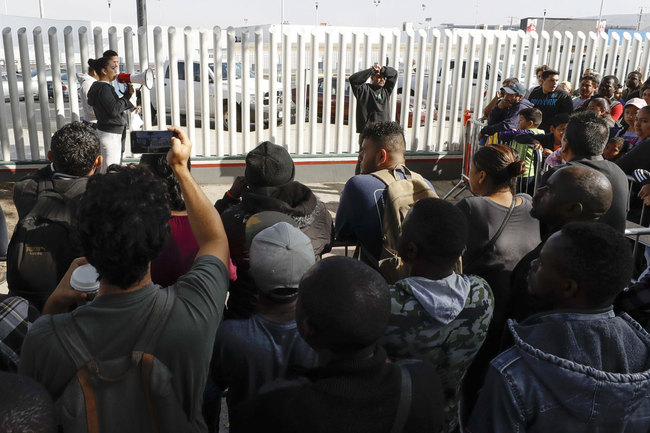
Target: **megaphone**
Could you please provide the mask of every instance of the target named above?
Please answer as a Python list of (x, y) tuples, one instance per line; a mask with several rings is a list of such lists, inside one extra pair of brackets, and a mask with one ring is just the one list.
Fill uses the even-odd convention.
[(118, 74), (117, 80), (121, 83), (134, 83), (144, 85), (147, 89), (151, 89), (153, 87), (154, 79), (153, 69), (148, 68), (144, 71), (140, 73), (134, 74), (122, 73)]

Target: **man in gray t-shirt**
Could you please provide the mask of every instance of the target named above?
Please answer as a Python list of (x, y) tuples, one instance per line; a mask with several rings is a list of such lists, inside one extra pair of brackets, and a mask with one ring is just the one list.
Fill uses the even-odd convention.
[(50, 315), (65, 314), (79, 330), (92, 356), (99, 360), (110, 360), (130, 353), (144, 328), (158, 292), (162, 290), (174, 291), (176, 299), (165, 327), (152, 354), (170, 369), (173, 390), (194, 432), (207, 432), (201, 411), (201, 402), (206, 383), (216, 329), (222, 315), (228, 283), (228, 241), (219, 215), (191, 175), (187, 166), (192, 144), (180, 128), (172, 127), (179, 137), (172, 139), (172, 148), (167, 157), (182, 190), (192, 231), (200, 249), (191, 270), (172, 286), (163, 289), (151, 282), (150, 262), (163, 248), (169, 231), (168, 222), (170, 215), (162, 184), (147, 169), (123, 167), (107, 174), (92, 176), (79, 208), (79, 230), (85, 257), (99, 272), (99, 290), (94, 300), (67, 313), (75, 305), (87, 302), (87, 294), (73, 290), (69, 281), (73, 270), (86, 262), (84, 258), (76, 259), (45, 305), (42, 317), (37, 320), (28, 332), (23, 346), (19, 371), (41, 383), (56, 401), (76, 373), (75, 365), (55, 334)]

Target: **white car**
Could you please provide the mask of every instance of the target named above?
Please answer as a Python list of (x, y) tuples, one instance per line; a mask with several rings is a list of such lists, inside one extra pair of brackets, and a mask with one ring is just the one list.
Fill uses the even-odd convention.
[[(185, 94), (186, 88), (185, 61), (178, 61), (177, 65), (178, 71), (178, 83), (180, 114), (186, 115), (186, 101)], [(242, 112), (241, 106), (243, 84), (241, 63), (235, 63), (235, 81), (238, 127), (241, 128)], [(196, 117), (201, 115), (201, 101), (200, 64), (197, 60), (193, 65), (194, 99), (194, 108)], [(228, 82), (228, 65), (224, 62), (222, 66), (222, 82), (224, 122), (224, 128), (228, 128), (229, 119), (228, 106), (229, 93)], [(250, 119), (253, 124), (255, 120), (256, 97), (255, 76), (251, 70), (247, 84), (249, 98)], [(268, 79), (262, 80), (264, 123), (268, 123), (269, 115), (269, 95), (270, 83)], [(211, 102), (215, 95), (214, 76), (214, 63), (209, 63), (208, 75), (210, 83), (209, 87), (210, 105), (210, 116), (215, 116), (215, 105)], [(168, 107), (171, 100), (171, 92), (169, 62), (167, 61), (163, 65), (164, 71), (165, 101)], [(158, 109), (155, 87), (151, 92), (152, 105)], [(278, 106), (282, 104), (281, 90), (277, 90)], [(279, 109), (277, 114), (280, 119), (283, 111)]]
[[(2, 84), (2, 88), (4, 96), (5, 102), (10, 101), (9, 84), (8, 77), (6, 73), (1, 73), (0, 80)], [(18, 73), (16, 75), (18, 95), (20, 100), (23, 100), (25, 96), (24, 90), (24, 86), (22, 74)], [(35, 99), (38, 99), (38, 84), (35, 80), (32, 83), (32, 93)]]

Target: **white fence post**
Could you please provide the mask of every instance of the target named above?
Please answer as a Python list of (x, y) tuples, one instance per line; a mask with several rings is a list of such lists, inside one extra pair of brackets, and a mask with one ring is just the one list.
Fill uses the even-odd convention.
[(580, 79), (582, 75), (582, 64), (585, 45), (585, 34), (582, 32), (578, 32), (577, 35), (574, 54), (573, 59), (573, 65), (571, 77), (571, 81), (573, 89), (578, 89), (580, 83)]
[[(305, 32), (302, 28), (298, 33), (297, 46), (298, 44), (298, 61), (296, 73), (296, 100), (295, 104), (296, 112), (296, 152), (298, 155), (305, 153), (304, 137), (305, 119), (305, 86), (306, 64)], [(283, 102), (290, 107), (291, 95), (284, 95)], [(285, 127), (290, 127), (290, 121), (284, 119)], [(275, 97), (273, 94), (268, 97)]]
[[(291, 92), (292, 66), (291, 62), (292, 44), (290, 30), (284, 29), (282, 36), (282, 48), (283, 52), (282, 73), (283, 95), (289, 96)], [(283, 140), (282, 145), (292, 154), (291, 135), (291, 118), (290, 105), (287, 99), (283, 97), (282, 112)]]
[[(338, 50), (338, 60), (337, 83), (337, 87), (336, 92), (337, 96), (336, 109), (336, 123), (337, 127), (336, 144), (336, 153), (339, 154), (343, 152), (343, 134), (344, 126), (345, 94), (346, 68), (345, 59), (346, 59), (347, 41), (344, 33), (339, 33)], [(348, 97), (353, 98), (352, 93)]]
[[(255, 27), (255, 91), (256, 95), (263, 95), (264, 55), (264, 45), (263, 32), (261, 26)], [(257, 103), (255, 113), (256, 135), (256, 145), (264, 141), (263, 136), (264, 138), (264, 114), (263, 105)], [(268, 104), (270, 104), (272, 98), (277, 100), (277, 94), (272, 94), (269, 88), (268, 93)], [(291, 95), (284, 95), (285, 98)]]
[[(145, 27), (139, 27), (137, 31), (138, 35), (138, 45), (140, 69), (144, 70), (149, 67), (148, 52), (148, 45), (146, 29)], [(152, 126), (150, 94), (150, 90), (143, 86), (141, 89), (141, 100), (143, 112), (142, 112), (145, 130), (150, 130)], [(158, 103), (157, 109), (161, 110), (160, 103)], [(162, 107), (162, 108), (164, 112), (164, 107)]]
[[(440, 87), (438, 103), (438, 125), (437, 138), (439, 150), (445, 150), (445, 132), (447, 109), (447, 105), (449, 86), (449, 75), (450, 63), (452, 55), (452, 39), (453, 35), (450, 30), (445, 30), (444, 33), (445, 36), (443, 48), (444, 50), (441, 64), (440, 83)], [(454, 115), (450, 112), (450, 121)]]
[(26, 116), (31, 157), (32, 160), (40, 160), (38, 133), (35, 115), (35, 107), (32, 88), (32, 79), (30, 65), (30, 60), (26, 28), (22, 27), (17, 32), (19, 45), (21, 66), (23, 83), (23, 88)]
[(19, 98), (17, 82), (17, 74), (14, 53), (14, 48), (11, 28), (7, 27), (2, 30), (3, 43), (5, 55), (5, 65), (7, 76), (14, 136), (17, 156), (19, 160), (25, 160), (25, 145), (22, 121), (20, 111)]
[[(538, 58), (537, 54), (538, 36), (539, 35), (535, 32), (528, 34), (528, 46), (526, 56), (527, 60), (526, 71), (524, 79), (524, 84), (527, 89), (534, 85), (537, 85), (537, 79), (535, 74), (536, 62)], [(488, 97), (492, 98), (492, 95), (488, 95)]]
[(333, 54), (333, 38), (330, 30), (328, 29), (325, 34), (325, 38), (326, 50), (324, 66), (323, 77), (324, 82), (323, 93), (322, 123), (323, 125), (323, 145), (322, 150), (324, 154), (330, 154), (330, 141), (331, 129), (330, 125), (331, 119), (331, 107), (332, 85), (332, 68), (331, 61)]
[(77, 80), (75, 62), (75, 53), (72, 35), (73, 30), (71, 26), (66, 26), (64, 30), (65, 55), (66, 57), (66, 66), (68, 81), (68, 91), (71, 114), (72, 121), (80, 121), (79, 110), (79, 103), (77, 87)]
[(95, 59), (98, 59), (102, 57), (103, 53), (103, 41), (102, 28), (98, 26), (96, 26), (93, 30), (93, 38), (95, 54)]
[[(241, 69), (242, 73), (241, 80), (241, 105), (242, 143), (242, 153), (247, 154), (251, 149), (251, 142), (250, 138), (251, 122), (250, 114), (251, 96), (249, 90), (253, 87), (250, 83), (249, 70), (250, 72), (249, 49), (249, 32), (247, 28), (241, 29)], [(263, 94), (256, 94), (257, 98), (263, 97)]]
[(319, 43), (317, 31), (312, 31), (311, 40), (311, 67), (309, 105), (310, 140), (310, 145), (309, 150), (311, 154), (317, 153), (321, 148), (318, 144), (317, 116), (318, 110), (318, 78), (319, 66), (318, 62), (319, 58)]
[[(176, 27), (168, 27), (168, 40), (169, 62), (168, 66), (169, 70), (169, 81), (171, 105), (171, 123), (176, 126), (180, 125), (180, 100), (178, 76), (178, 57), (176, 49), (177, 38), (176, 37)], [(219, 122), (216, 122), (215, 125), (216, 127)], [(141, 71), (144, 70), (141, 66)]]
[[(33, 31), (34, 46), (39, 94), (39, 102), (41, 114), (41, 120), (42, 134), (44, 145), (44, 151), (46, 156), (50, 148), (51, 136), (50, 112), (48, 92), (45, 72), (46, 72), (42, 32), (41, 27), (36, 27)], [(4, 105), (0, 109), (0, 129), (4, 129), (6, 135), (6, 127), (3, 127), (1, 118), (4, 110)], [(7, 162), (9, 159), (9, 154), (6, 152)], [(3, 158), (5, 155), (5, 150), (3, 145)], [(2, 136), (3, 131), (0, 131), (0, 139)], [(0, 98), (3, 96), (0, 93)]]
[(610, 35), (609, 48), (607, 55), (607, 61), (605, 69), (603, 75), (615, 75), (616, 59), (619, 47), (620, 37), (617, 33), (613, 33)]
[[(240, 113), (237, 112), (237, 103), (235, 83), (236, 76), (235, 41), (235, 33), (234, 28), (228, 26), (227, 31), (227, 85), (228, 93), (227, 112), (228, 124), (230, 148), (230, 156), (239, 154), (237, 135), (237, 127), (240, 121), (239, 118)], [(186, 46), (186, 56), (188, 48)]]
[(436, 99), (435, 97), (438, 86), (437, 80), (438, 76), (440, 53), (440, 40), (441, 36), (439, 30), (435, 29), (431, 31), (431, 54), (430, 59), (427, 101), (428, 101), (426, 127), (426, 135), (425, 139), (427, 151), (435, 151), (441, 146), (434, 144), (434, 124), (440, 131), (443, 120), (438, 116), (437, 123), (434, 123), (434, 115), (436, 108)]
[(210, 98), (209, 91), (210, 87), (209, 76), (208, 41), (208, 34), (206, 30), (201, 30), (199, 35), (200, 39), (200, 82), (201, 104), (201, 121), (202, 141), (203, 145), (202, 154), (205, 157), (212, 156), (210, 130)]
[[(189, 25), (184, 28), (184, 44), (185, 48), (184, 63), (185, 69), (184, 74), (185, 78), (186, 108), (186, 125), (191, 142), (196, 142), (195, 113), (195, 103), (194, 80), (194, 65), (192, 29)], [(196, 157), (196, 148), (193, 146), (191, 156)]]
[(217, 156), (223, 156), (227, 153), (224, 139), (224, 124), (223, 120), (224, 116), (223, 91), (223, 56), (222, 31), (220, 27), (216, 26), (213, 29), (214, 62), (215, 86), (215, 93), (213, 103), (215, 106), (215, 122), (217, 150)]
[[(164, 83), (164, 62), (163, 55), (162, 30), (158, 25), (153, 29), (154, 49), (154, 60), (156, 100), (158, 105), (157, 110), (157, 128), (160, 130), (166, 130), (166, 106)], [(191, 75), (189, 80), (186, 75), (186, 83), (192, 83), (193, 79)], [(195, 151), (195, 145), (191, 150)]]
[[(277, 78), (278, 70), (278, 52), (277, 54), (278, 37), (279, 27), (273, 26), (270, 30), (270, 44), (269, 67), (270, 94), (274, 95), (278, 94)], [(269, 112), (269, 131), (270, 135), (269, 140), (274, 143), (277, 143), (277, 114), (278, 104), (277, 97), (275, 97), (270, 99)], [(283, 94), (283, 98), (287, 97)]]

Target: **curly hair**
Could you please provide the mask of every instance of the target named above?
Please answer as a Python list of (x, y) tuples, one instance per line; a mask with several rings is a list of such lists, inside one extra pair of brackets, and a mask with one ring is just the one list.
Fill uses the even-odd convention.
[[(168, 163), (166, 154), (143, 154), (140, 159), (139, 164), (147, 166), (152, 172), (156, 176), (164, 182), (169, 199), (169, 205), (172, 211), (182, 211), (187, 210), (182, 196), (180, 186), (171, 168)], [(191, 169), (191, 164), (188, 159), (188, 168)]]
[(86, 176), (93, 169), (95, 161), (100, 154), (100, 142), (96, 131), (90, 126), (82, 122), (73, 122), (63, 126), (53, 134), (50, 147), (55, 170), (58, 172), (74, 176)]
[(126, 290), (144, 277), (147, 271), (150, 261), (156, 257), (162, 249), (170, 233), (168, 222), (170, 215), (167, 196), (162, 181), (154, 176), (147, 167), (132, 165), (124, 167), (111, 164), (107, 173), (95, 175), (89, 178), (86, 191), (82, 198), (78, 215), (79, 219), (79, 230), (83, 251), (90, 264), (96, 268), (101, 280)]
[(499, 191), (506, 187), (513, 191), (516, 182), (516, 178), (525, 171), (525, 163), (521, 161), (516, 151), (510, 147), (505, 145), (498, 144), (481, 147), (473, 156), (472, 162), (479, 171), (485, 171), (487, 175), (487, 179), (490, 191), (491, 192)]

